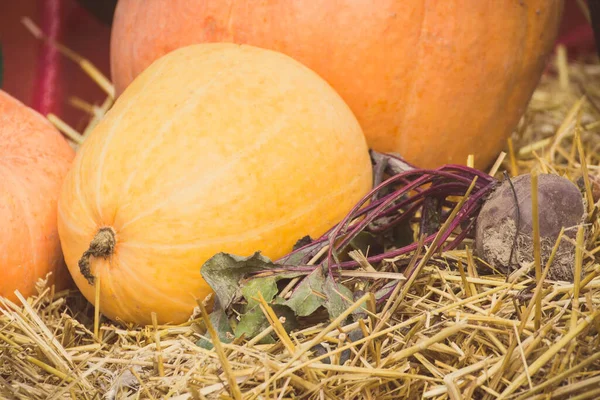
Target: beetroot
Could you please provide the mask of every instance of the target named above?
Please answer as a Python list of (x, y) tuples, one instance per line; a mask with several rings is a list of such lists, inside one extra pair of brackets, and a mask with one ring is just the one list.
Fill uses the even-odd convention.
[[(489, 265), (502, 274), (507, 274), (534, 261), (531, 174), (526, 174), (501, 181), (493, 176), (471, 167), (452, 164), (433, 169), (425, 169), (406, 163), (400, 156), (370, 151), (374, 167), (375, 185), (336, 226), (318, 238), (301, 240), (292, 252), (275, 261), (279, 268), (270, 272), (309, 273), (321, 267), (332, 277), (339, 277), (342, 270), (361, 268), (365, 260), (374, 266), (380, 263), (391, 263), (409, 279), (418, 274), (425, 257), (433, 264), (457, 266), (452, 260), (444, 256), (444, 252), (462, 248), (464, 239), (473, 240), (475, 253), (484, 262), (475, 264), (477, 269), (486, 274)], [(573, 242), (579, 227), (588, 218), (584, 190), (566, 178), (551, 174), (539, 174), (537, 181), (537, 203), (542, 269), (548, 261), (562, 228), (564, 235), (547, 276), (551, 280), (574, 281), (575, 249)], [(395, 288), (395, 284), (380, 288), (377, 303), (385, 301)], [(348, 256), (347, 252), (358, 247), (366, 255), (363, 261)], [(421, 245), (426, 246), (427, 251), (418, 251)]]
[[(525, 264), (533, 261), (533, 223), (530, 174), (524, 174), (511, 179), (514, 191), (508, 180), (504, 180), (490, 195), (482, 207), (476, 221), (476, 251), (479, 256), (494, 268), (504, 273), (514, 270)], [(585, 216), (585, 206), (582, 194), (578, 187), (568, 179), (554, 174), (539, 174), (538, 179), (538, 201), (539, 229), (541, 244), (541, 259), (543, 267), (550, 256), (561, 229), (565, 227), (565, 236), (575, 238), (577, 228)], [(573, 281), (574, 277), (574, 266), (575, 256), (574, 245), (563, 237), (548, 274), (548, 279)], [(515, 244), (515, 233), (518, 229), (518, 236)], [(518, 208), (516, 207), (515, 196), (518, 200)], [(509, 263), (511, 252), (513, 256)]]

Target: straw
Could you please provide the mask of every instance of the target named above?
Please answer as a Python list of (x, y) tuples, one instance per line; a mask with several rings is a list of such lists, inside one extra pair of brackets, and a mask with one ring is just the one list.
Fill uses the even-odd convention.
[[(221, 340), (203, 304), (199, 304), (199, 315), (177, 326), (153, 324), (133, 328), (105, 318), (75, 289), (58, 292), (41, 280), (35, 296), (13, 302), (0, 298), (0, 397), (12, 399), (135, 399), (286, 399), (295, 398), (318, 399), (499, 399), (594, 398), (599, 396), (600, 374), (600, 266), (596, 260), (600, 250), (597, 215), (592, 179), (600, 173), (600, 112), (593, 106), (600, 103), (600, 64), (597, 59), (567, 63), (562, 49), (540, 82), (519, 125), (489, 171), (495, 175), (509, 171), (511, 176), (534, 171), (534, 188), (539, 171), (561, 174), (579, 183), (590, 214), (584, 225), (563, 229), (548, 261), (543, 264), (539, 256), (539, 221), (534, 222), (535, 239), (534, 262), (507, 277), (486, 267), (475, 251), (472, 237), (467, 236), (461, 246), (442, 252), (437, 246), (480, 180), (471, 181), (468, 192), (444, 211), (448, 217), (433, 240), (415, 239), (417, 245), (407, 254), (371, 263), (360, 251), (349, 255), (358, 267), (342, 269), (334, 277), (348, 288), (361, 288), (347, 309), (332, 320), (325, 311), (298, 320), (298, 326), (289, 332), (262, 294), (255, 298), (268, 324), (256, 337)], [(576, 278), (572, 283), (547, 279), (552, 259), (559, 254), (559, 244), (568, 240), (576, 245), (574, 268)], [(84, 133), (70, 132), (75, 140), (84, 140), (111, 104), (110, 94), (102, 107), (91, 107), (82, 100), (73, 102), (90, 112), (90, 124)], [(326, 245), (302, 267), (318, 265), (329, 250)], [(292, 292), (300, 277), (279, 289), (284, 295)], [(390, 289), (382, 299), (374, 295), (383, 287)], [(578, 232), (573, 240), (565, 234), (568, 229)], [(535, 190), (532, 202), (535, 216), (537, 204)], [(213, 346), (209, 349), (199, 345), (208, 340)]]

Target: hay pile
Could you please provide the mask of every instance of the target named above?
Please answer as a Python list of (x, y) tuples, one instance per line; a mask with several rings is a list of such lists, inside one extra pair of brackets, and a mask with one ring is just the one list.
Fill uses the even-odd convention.
[[(542, 286), (519, 270), (507, 278), (503, 275), (479, 275), (469, 240), (459, 249), (436, 255), (420, 266), (419, 273), (407, 280), (390, 262), (383, 262), (372, 275), (385, 282), (401, 282), (386, 301), (376, 306), (368, 293), (331, 323), (326, 317), (305, 321), (299, 329), (288, 334), (267, 303), (260, 304), (271, 325), (256, 338), (225, 343), (214, 341), (215, 335), (204, 310), (186, 324), (133, 329), (96, 318), (93, 309), (77, 291), (57, 293), (40, 282), (38, 297), (14, 304), (1, 300), (4, 309), (0, 315), (0, 397), (4, 399), (197, 399), (225, 398), (242, 399), (542, 399), (553, 398), (589, 399), (600, 398), (600, 242), (597, 222), (587, 243), (580, 240), (578, 263), (585, 276), (576, 284), (546, 280)], [(598, 201), (599, 188), (593, 179), (600, 176), (600, 64), (597, 60), (567, 64), (564, 50), (560, 52), (536, 91), (527, 112), (499, 161), (498, 176), (506, 169), (512, 176), (533, 170), (566, 174)], [(368, 308), (362, 319), (345, 326), (340, 322), (366, 300)], [(213, 340), (213, 351), (196, 344), (201, 339)], [(262, 345), (260, 338), (275, 333), (275, 343)], [(587, 170), (592, 179), (581, 179)], [(580, 154), (586, 155), (582, 164)]]

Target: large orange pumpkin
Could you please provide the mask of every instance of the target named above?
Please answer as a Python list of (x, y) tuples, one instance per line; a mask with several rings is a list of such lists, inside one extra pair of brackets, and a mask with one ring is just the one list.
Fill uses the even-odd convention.
[(414, 0), (340, 1), (320, 0), (223, 1), (219, 0), (119, 0), (114, 17), (111, 42), (111, 63), (112, 77), (119, 93), (156, 58), (178, 47), (199, 42), (230, 41), (272, 49), (289, 55), (316, 71), (338, 91), (354, 112), (362, 126), (370, 146), (376, 150), (398, 152), (410, 161), (424, 167), (432, 167), (447, 163), (464, 163), (470, 153), (474, 154), (477, 167), (483, 168), (495, 159), (518, 122), (541, 75), (557, 34), (563, 6), (563, 0), (498, 1), (494, 0), (450, 0), (436, 1)]
[(315, 73), (288, 56), (255, 47), (230, 44), (201, 44), (182, 48), (160, 58), (134, 80), (82, 145), (65, 183), (59, 203), (59, 230), (67, 264), (81, 292), (92, 302), (99, 282), (100, 311), (109, 318), (142, 324), (149, 323), (154, 311), (160, 323), (179, 323), (188, 319), (194, 307), (212, 291), (200, 274), (201, 267), (208, 258), (221, 251), (247, 256), (258, 251), (271, 258), (279, 258), (291, 250), (295, 242), (305, 235), (319, 236), (341, 219), (372, 186), (372, 168), (367, 145), (358, 121), (341, 97)]
[(16, 289), (25, 297), (35, 294), (35, 283), (49, 275), (49, 284), (55, 284), (59, 290), (72, 283), (64, 263), (57, 228), (57, 201), (61, 185), (74, 157), (74, 152), (62, 135), (42, 116), (5, 92), (0, 90), (0, 176), (2, 181), (0, 185), (0, 296), (16, 301)]

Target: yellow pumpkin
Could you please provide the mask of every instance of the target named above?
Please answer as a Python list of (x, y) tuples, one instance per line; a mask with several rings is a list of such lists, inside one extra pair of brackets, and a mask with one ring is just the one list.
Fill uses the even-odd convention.
[(110, 318), (140, 324), (150, 323), (152, 312), (156, 312), (159, 323), (180, 323), (188, 319), (194, 307), (212, 291), (199, 273), (203, 263), (219, 251), (248, 256), (257, 250), (273, 259), (284, 256), (303, 235), (319, 236), (340, 220), (372, 186), (372, 170), (366, 140), (357, 119), (339, 95), (314, 72), (286, 55), (252, 46), (216, 43), (183, 47), (160, 58), (135, 79), (83, 144), (66, 179), (59, 202), (59, 231), (65, 259), (77, 285), (89, 301), (94, 302), (95, 285), (99, 284), (101, 312)]

